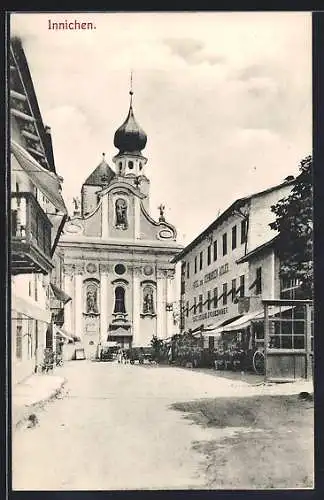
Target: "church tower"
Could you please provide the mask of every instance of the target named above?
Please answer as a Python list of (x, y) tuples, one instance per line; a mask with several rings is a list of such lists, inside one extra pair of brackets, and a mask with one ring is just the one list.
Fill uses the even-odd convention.
[(60, 242), (64, 255), (65, 290), (73, 299), (66, 314), (65, 329), (81, 337), (88, 357), (95, 357), (99, 346), (106, 342), (114, 342), (124, 347), (150, 345), (151, 337), (168, 338), (175, 332), (172, 309), (175, 293), (174, 287), (175, 265), (170, 261), (183, 248), (176, 243), (176, 228), (165, 219), (163, 204), (159, 207), (160, 215), (157, 221), (150, 215), (149, 198), (150, 182), (146, 174), (148, 160), (142, 153), (147, 143), (147, 135), (135, 119), (133, 108), (133, 91), (131, 87), (129, 111), (125, 120), (115, 133), (114, 144), (118, 151), (113, 158), (114, 169), (109, 166), (104, 155), (100, 163), (86, 180), (81, 189), (81, 211), (77, 211), (65, 226), (64, 234)]

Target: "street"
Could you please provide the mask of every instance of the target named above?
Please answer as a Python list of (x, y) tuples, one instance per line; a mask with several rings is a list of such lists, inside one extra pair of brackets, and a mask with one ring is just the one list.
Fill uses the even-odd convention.
[(172, 404), (205, 398), (250, 395), (261, 389), (245, 383), (180, 368), (151, 365), (126, 365), (85, 361), (67, 362), (59, 371), (68, 380), (61, 398), (50, 402), (38, 413), (39, 423), (35, 428), (22, 427), (13, 434), (13, 489), (48, 490), (182, 489), (206, 488), (207, 480), (202, 454), (194, 448), (193, 443), (219, 440), (220, 436), (231, 435), (235, 429), (222, 429), (198, 425), (183, 417), (182, 413), (171, 408)]

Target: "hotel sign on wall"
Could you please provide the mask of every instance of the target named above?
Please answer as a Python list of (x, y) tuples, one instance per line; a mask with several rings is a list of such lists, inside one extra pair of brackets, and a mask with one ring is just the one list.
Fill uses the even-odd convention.
[(225, 307), (224, 308), (216, 309), (212, 311), (205, 312), (195, 316), (193, 316), (193, 321), (199, 321), (210, 318), (211, 317), (216, 317), (218, 316), (227, 314), (229, 308)]
[(203, 284), (218, 278), (220, 276), (229, 272), (229, 267), (228, 263), (226, 263), (212, 271), (212, 272), (205, 274), (204, 278), (200, 280), (196, 280), (193, 284), (193, 288), (198, 288), (198, 287), (203, 285)]

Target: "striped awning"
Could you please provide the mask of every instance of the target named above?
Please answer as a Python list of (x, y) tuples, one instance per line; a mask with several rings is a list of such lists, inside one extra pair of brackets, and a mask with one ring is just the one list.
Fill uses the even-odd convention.
[[(246, 314), (232, 323), (228, 325), (223, 327), (222, 331), (227, 332), (245, 329), (250, 326), (253, 321), (264, 321), (264, 309), (262, 309), (252, 313)], [(293, 308), (293, 306), (273, 306), (269, 311), (269, 317), (273, 317), (282, 312), (284, 312)]]

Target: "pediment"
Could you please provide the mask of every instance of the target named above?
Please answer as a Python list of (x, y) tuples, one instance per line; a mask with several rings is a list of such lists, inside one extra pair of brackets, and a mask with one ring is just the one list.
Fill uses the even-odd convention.
[(111, 192), (115, 194), (126, 194), (131, 193), (135, 196), (141, 199), (147, 198), (146, 197), (146, 195), (141, 192), (141, 191), (130, 184), (126, 182), (113, 180), (109, 186), (101, 191), (98, 192), (98, 194), (101, 198), (105, 196), (107, 194)]

